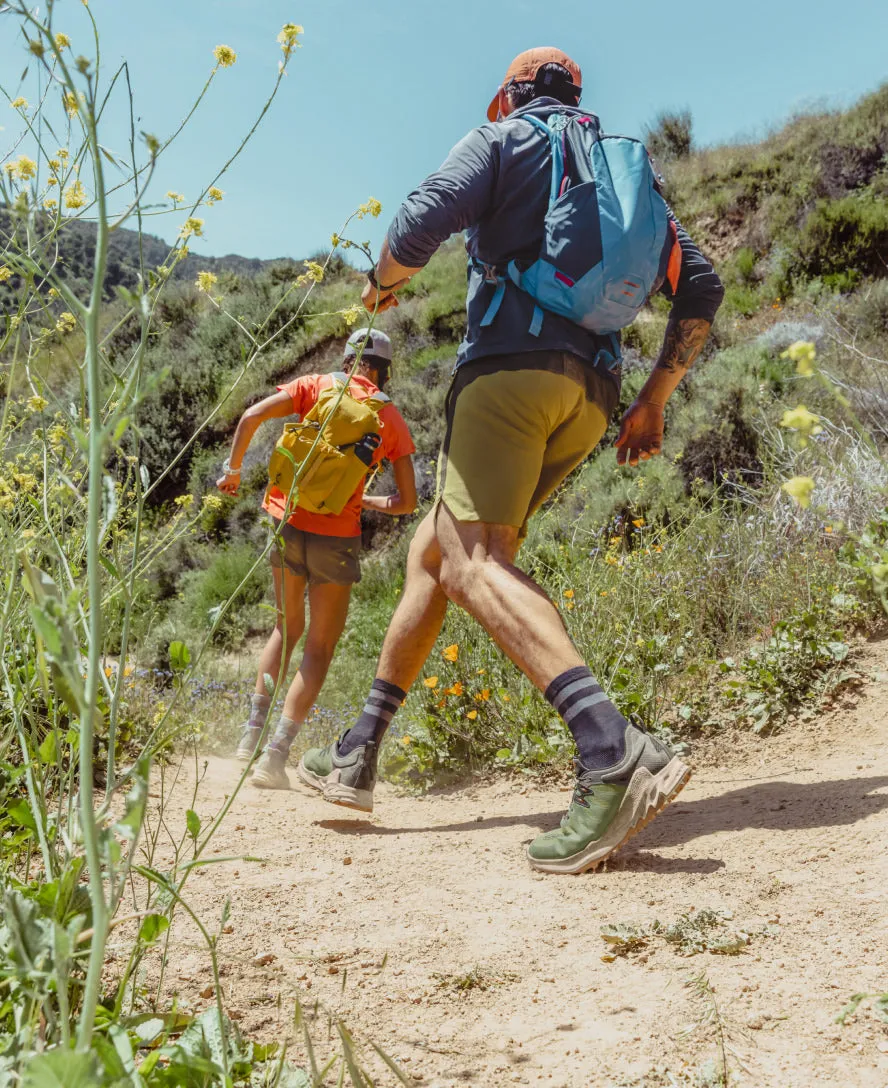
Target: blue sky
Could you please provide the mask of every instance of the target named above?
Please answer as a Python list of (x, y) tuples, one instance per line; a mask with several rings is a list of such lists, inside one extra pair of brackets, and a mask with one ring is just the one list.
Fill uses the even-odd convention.
[[(640, 135), (643, 124), (664, 108), (690, 108), (698, 145), (760, 136), (795, 112), (818, 104), (845, 105), (888, 79), (888, 4), (883, 0), (844, 0), (840, 7), (822, 0), (748, 0), (744, 3), (636, 0), (634, 5), (600, 4), (590, 0), (463, 0), (361, 3), (352, 0), (210, 0), (89, 0), (103, 34), (103, 59), (106, 75), (124, 57), (129, 61), (140, 127), (163, 138), (183, 117), (213, 64), (212, 47), (223, 42), (238, 51), (237, 65), (218, 74), (216, 84), (187, 131), (162, 162), (152, 193), (158, 200), (171, 188), (190, 196), (211, 178), (251, 124), (273, 82), (280, 53), (275, 38), (283, 22), (305, 26), (304, 47), (296, 52), (279, 96), (244, 156), (220, 182), (225, 201), (205, 212), (205, 237), (191, 245), (195, 252), (266, 257), (310, 255), (323, 247), (351, 210), (372, 195), (383, 202), (383, 216), (357, 225), (353, 236), (378, 244), (398, 203), (468, 129), (483, 122), (485, 108), (513, 55), (533, 45), (557, 44), (580, 62), (584, 75), (584, 105), (600, 114), (605, 130)], [(16, 82), (27, 58), (10, 16), (0, 16), (0, 81), (10, 94), (30, 92)], [(55, 26), (72, 36), (74, 52), (91, 53), (80, 0), (57, 0)], [(126, 148), (123, 103), (109, 113), (103, 140), (113, 148)], [(16, 134), (15, 115), (0, 102), (0, 158)], [(151, 219), (151, 231), (174, 239), (183, 213)]]

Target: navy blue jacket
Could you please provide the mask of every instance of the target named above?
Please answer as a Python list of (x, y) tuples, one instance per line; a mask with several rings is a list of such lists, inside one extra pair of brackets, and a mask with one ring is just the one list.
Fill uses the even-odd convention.
[[(395, 260), (406, 267), (423, 267), (442, 243), (457, 232), (464, 231), (468, 255), (467, 331), (458, 353), (458, 364), (503, 352), (510, 354), (551, 349), (570, 352), (590, 363), (595, 361), (601, 348), (612, 343), (547, 310), (539, 336), (529, 334), (534, 307), (533, 299), (510, 282), (493, 324), (480, 326), (495, 291), (477, 264), (504, 269), (511, 259), (532, 263), (540, 252), (551, 179), (551, 155), (548, 140), (524, 117), (530, 111), (546, 116), (555, 109), (568, 110), (553, 98), (541, 98), (502, 121), (475, 128), (454, 147), (441, 167), (416, 188), (400, 207), (388, 231), (388, 243)], [(713, 319), (723, 297), (723, 286), (710, 264), (676, 221), (682, 253), (681, 271), (674, 294), (667, 280), (660, 291), (673, 302), (673, 317)], [(586, 110), (567, 111), (588, 116)]]

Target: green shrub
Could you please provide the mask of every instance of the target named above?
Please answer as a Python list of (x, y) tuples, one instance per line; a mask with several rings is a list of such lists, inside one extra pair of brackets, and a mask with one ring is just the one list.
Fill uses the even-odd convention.
[(274, 612), (270, 609), (260, 607), (267, 598), (270, 579), (267, 560), (254, 569), (260, 550), (249, 544), (231, 544), (214, 550), (205, 549), (209, 562), (205, 568), (188, 572), (182, 576), (182, 596), (173, 616), (183, 623), (184, 632), (205, 634), (210, 628), (221, 605), (239, 590), (231, 608), (224, 613), (213, 637), (214, 643), (221, 647), (234, 647), (249, 634), (272, 628)]
[(878, 276), (886, 274), (885, 255), (888, 250), (888, 208), (883, 201), (874, 199), (866, 194), (855, 194), (836, 201), (819, 200), (804, 223), (797, 244), (796, 271), (808, 277), (821, 276), (826, 280), (830, 277), (845, 277), (842, 283), (847, 284), (848, 272)]

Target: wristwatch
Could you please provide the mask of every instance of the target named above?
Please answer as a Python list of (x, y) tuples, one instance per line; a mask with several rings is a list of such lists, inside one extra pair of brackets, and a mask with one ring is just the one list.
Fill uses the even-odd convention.
[(230, 459), (226, 458), (222, 465), (223, 473), (230, 476), (239, 475), (241, 474), (241, 468), (233, 469), (230, 464)]
[(393, 288), (391, 287), (379, 284), (376, 277), (376, 270), (374, 266), (367, 274), (367, 278), (370, 284), (380, 293), (390, 293)]

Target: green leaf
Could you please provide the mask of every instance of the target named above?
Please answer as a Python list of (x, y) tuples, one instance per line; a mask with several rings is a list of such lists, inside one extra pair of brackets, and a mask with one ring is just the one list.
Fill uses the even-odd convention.
[(186, 824), (188, 832), (195, 841), (200, 833), (201, 825), (201, 820), (194, 810), (189, 809), (186, 813)]
[(156, 942), (159, 938), (169, 927), (170, 923), (169, 918), (159, 914), (151, 914), (144, 918), (140, 926), (138, 937), (140, 942), (147, 945)]
[(37, 829), (37, 824), (30, 806), (25, 799), (20, 798), (9, 804), (7, 812), (10, 817), (15, 823), (36, 833)]
[(56, 734), (54, 731), (47, 734), (43, 741), (38, 748), (38, 753), (39, 759), (42, 764), (54, 764), (57, 760), (57, 745)]
[(87, 1053), (79, 1053), (67, 1048), (60, 1047), (44, 1053), (29, 1061), (25, 1069), (21, 1088), (93, 1088), (102, 1081), (94, 1055)]
[(184, 642), (178, 640), (171, 642), (169, 649), (170, 662), (171, 666), (174, 671), (180, 671), (186, 668), (190, 662), (191, 658), (191, 654)]
[(497, 750), (494, 757), (498, 760), (504, 760), (509, 758), (512, 754), (511, 749), (506, 748), (502, 748)]

